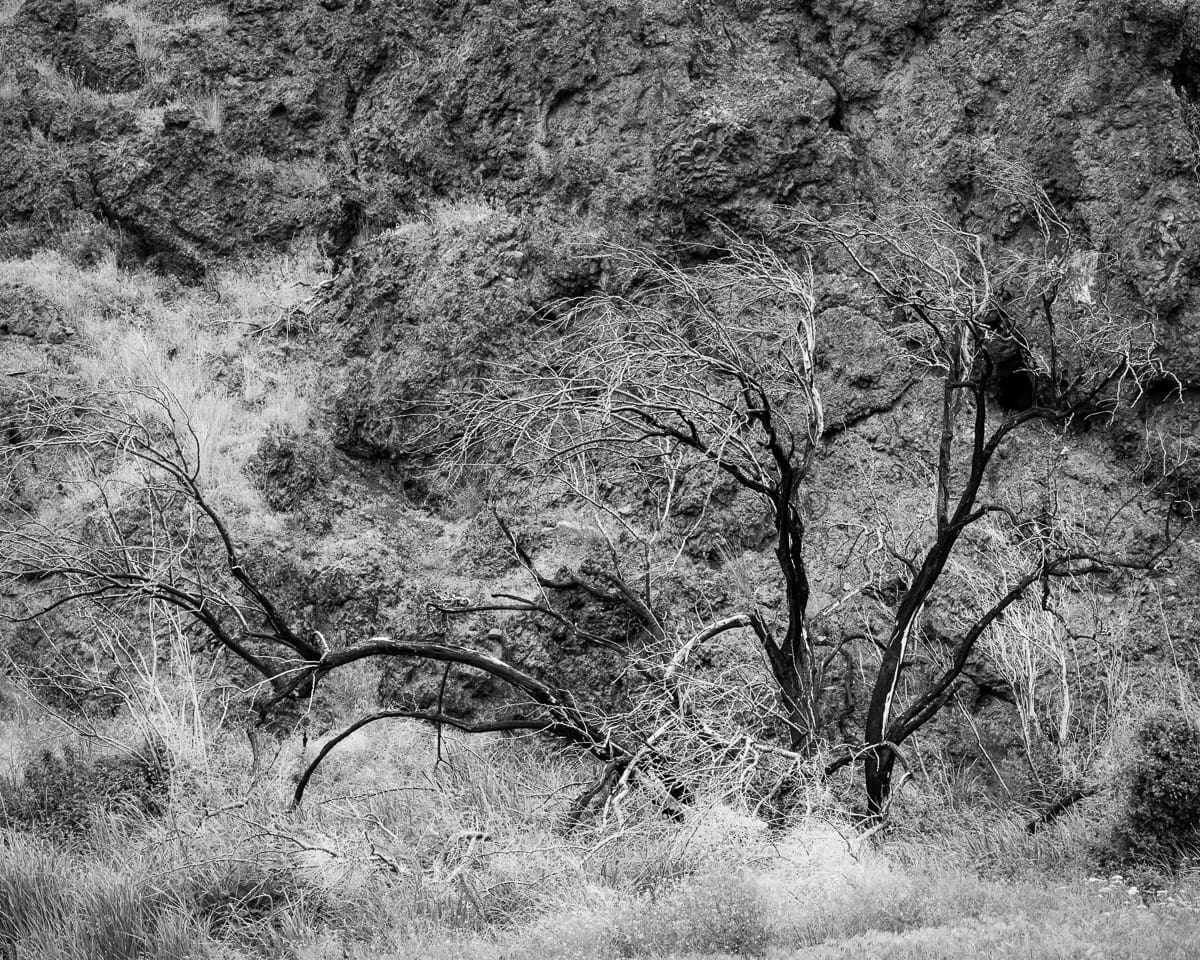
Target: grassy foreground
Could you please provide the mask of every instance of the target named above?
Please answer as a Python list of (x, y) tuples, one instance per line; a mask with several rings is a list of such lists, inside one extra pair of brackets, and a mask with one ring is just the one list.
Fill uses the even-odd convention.
[[(182, 724), (169, 729), (169, 783), (111, 774), (120, 762), (107, 747), (62, 751), (76, 736), (28, 710), (3, 725), (6, 777), (1, 791), (11, 826), (0, 834), (0, 956), (33, 960), (101, 958), (449, 958), (791, 957), (983, 958), (1194, 957), (1200, 949), (1200, 914), (1190, 895), (1200, 887), (1183, 875), (1172, 892), (1147, 897), (1127, 880), (1089, 876), (1087, 852), (1098, 826), (1077, 815), (1034, 838), (996, 812), (955, 810), (942, 799), (912, 796), (891, 835), (863, 840), (833, 815), (832, 797), (810, 796), (811, 816), (779, 833), (715, 799), (674, 824), (631, 805), (569, 834), (559, 826), (587, 771), (529, 741), (445, 738), (407, 721), (365, 728), (321, 771), (303, 808), (291, 811), (287, 799), (302, 755), (299, 742), (274, 743), (252, 775), (249, 747), (231, 732), (216, 740)], [(139, 732), (118, 722), (103, 732), (115, 744)], [(41, 815), (18, 822), (32, 789)]]

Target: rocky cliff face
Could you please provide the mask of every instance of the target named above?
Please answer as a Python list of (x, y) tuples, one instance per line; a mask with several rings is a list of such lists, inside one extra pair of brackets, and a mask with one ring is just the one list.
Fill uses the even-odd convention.
[[(765, 225), (772, 204), (875, 203), (904, 187), (958, 211), (972, 230), (1003, 240), (1023, 226), (991, 201), (973, 171), (984, 147), (1025, 163), (1079, 237), (1109, 263), (1114, 279), (1104, 293), (1124, 310), (1157, 324), (1171, 379), (1086, 454), (1100, 464), (1078, 471), (1110, 485), (1136, 473), (1146, 422), (1183, 437), (1200, 429), (1200, 5), (1181, 0), (543, 0), (410, 0), (228, 0), (212, 4), (157, 1), (120, 5), (65, 0), (9, 2), (0, 31), (0, 203), (3, 252), (15, 257), (64, 232), (108, 231), (124, 257), (198, 282), (212, 266), (313, 237), (337, 266), (310, 345), (329, 371), (326, 420), (345, 469), (383, 475), (413, 454), (405, 413), (496, 356), (512, 355), (561, 298), (588, 292), (603, 280), (603, 262), (586, 254), (597, 240), (681, 245), (699, 256), (716, 223), (751, 233)], [(902, 389), (867, 334), (863, 298), (843, 297), (824, 313), (831, 382), (843, 425), (865, 420), (879, 456), (917, 422), (897, 404)], [(1190, 559), (1166, 590), (1174, 634), (1194, 637), (1198, 629)], [(332, 622), (368, 622), (380, 605), (323, 596), (319, 583), (309, 597)], [(11, 336), (23, 332), (33, 306), (0, 323)], [(1200, 473), (1184, 469), (1177, 484), (1194, 494)], [(367, 594), (395, 572), (372, 567)], [(888, 417), (893, 433), (869, 425), (872, 410)], [(364, 481), (355, 503), (384, 496)]]
[[(524, 209), (560, 207), (573, 214), (635, 219), (646, 232), (681, 232), (761, 201), (834, 201), (863, 195), (863, 173), (879, 163), (936, 189), (963, 191), (969, 137), (988, 137), (1027, 162), (1098, 238), (1119, 227), (1122, 254), (1148, 261), (1160, 243), (1188, 248), (1186, 208), (1194, 164), (1189, 120), (1196, 71), (1186, 2), (1030, 3), (644, 3), (273, 3), (100, 5), (64, 0), (31, 0), (16, 7), (6, 27), (6, 120), (10, 137), (90, 149), (71, 159), (97, 196), (77, 195), (80, 206), (121, 195), (129, 187), (110, 183), (115, 159), (141, 156), (168, 177), (166, 158), (145, 151), (173, 142), (177, 169), (210, 178), (209, 212), (247, 199), (225, 170), (231, 158), (261, 155), (276, 161), (313, 157), (328, 165), (331, 196), (366, 214), (359, 226), (396, 224), (438, 198), (470, 196)], [(203, 126), (206, 118), (169, 111), (161, 126), (135, 125), (137, 112), (202, 98), (221, 104), (220, 132), (206, 150), (189, 151), (178, 132)], [(1156, 304), (1176, 303), (1161, 286), (1180, 292), (1187, 272), (1143, 264), (1135, 274)], [(261, 238), (236, 216), (224, 236), (181, 228), (214, 254)], [(34, 56), (69, 79), (70, 92), (51, 97)], [(1166, 238), (1142, 207), (1177, 208)], [(97, 110), (100, 94), (137, 96)], [(188, 210), (201, 204), (183, 195), (175, 201)]]
[[(0, 179), (9, 244), (29, 243), (81, 211), (124, 229), (139, 255), (183, 271), (314, 231), (340, 256), (360, 252), (370, 235), (425, 214), (437, 203), (475, 202), (502, 208), (526, 242), (557, 244), (561, 234), (666, 240), (703, 240), (713, 219), (751, 229), (766, 203), (826, 204), (871, 198), (900, 180), (967, 207), (978, 189), (969, 172), (981, 141), (1025, 162), (1091, 244), (1113, 256), (1132, 296), (1163, 323), (1172, 369), (1189, 384), (1200, 374), (1192, 286), (1196, 268), (1197, 94), (1200, 32), (1183, 0), (1031, 3), (950, 2), (846, 3), (693, 2), (395, 3), (351, 2), (103, 5), (67, 0), (32, 0), (11, 6), (4, 30), (5, 80), (0, 116), (7, 148)], [(980, 227), (1001, 234), (1013, 226), (998, 216)], [(396, 255), (396, 244), (365, 256), (381, 263)], [(542, 280), (540, 263), (523, 270), (534, 289)], [(533, 298), (561, 290), (547, 283)]]

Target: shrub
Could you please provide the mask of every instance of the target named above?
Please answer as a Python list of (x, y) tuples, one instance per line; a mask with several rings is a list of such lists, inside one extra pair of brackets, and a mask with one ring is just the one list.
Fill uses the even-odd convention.
[(746, 878), (735, 876), (711, 876), (694, 883), (687, 883), (651, 893), (640, 900), (619, 921), (612, 933), (612, 942), (621, 957), (636, 957), (682, 952), (727, 953), (742, 956), (762, 956), (770, 940), (770, 931), (765, 904), (757, 888)]
[(58, 235), (56, 245), (63, 255), (74, 265), (81, 268), (92, 268), (110, 257), (119, 262), (128, 254), (128, 242), (120, 231), (92, 217), (78, 216), (65, 226)]
[(1156, 860), (1169, 863), (1200, 842), (1200, 731), (1191, 719), (1178, 710), (1164, 710), (1147, 717), (1136, 732), (1133, 753), (1124, 772), (1125, 803), (1117, 829), (1118, 851), (1136, 860)]
[(90, 828), (94, 811), (99, 807), (123, 806), (130, 811), (152, 816), (161, 812), (169, 784), (169, 775), (165, 750), (161, 744), (149, 744), (140, 751), (127, 755), (86, 758), (68, 744), (59, 755), (47, 749), (26, 765), (22, 775), (0, 779), (0, 827), (24, 830), (63, 840), (78, 837)]

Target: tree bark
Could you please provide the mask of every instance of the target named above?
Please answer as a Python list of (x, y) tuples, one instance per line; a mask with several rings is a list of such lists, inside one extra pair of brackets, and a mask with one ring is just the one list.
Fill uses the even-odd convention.
[(878, 746), (866, 754), (864, 765), (868, 819), (875, 820), (881, 818), (885, 812), (890, 795), (892, 774), (895, 762), (895, 752), (888, 746)]

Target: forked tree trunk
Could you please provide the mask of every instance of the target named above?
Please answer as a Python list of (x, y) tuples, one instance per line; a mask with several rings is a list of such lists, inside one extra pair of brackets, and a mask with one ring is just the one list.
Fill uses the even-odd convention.
[(783, 715), (788, 723), (789, 748), (796, 753), (807, 754), (814, 746), (819, 736), (821, 721), (817, 687), (811, 668), (811, 658), (806, 650), (789, 650), (786, 646), (770, 658), (773, 677), (777, 686)]

